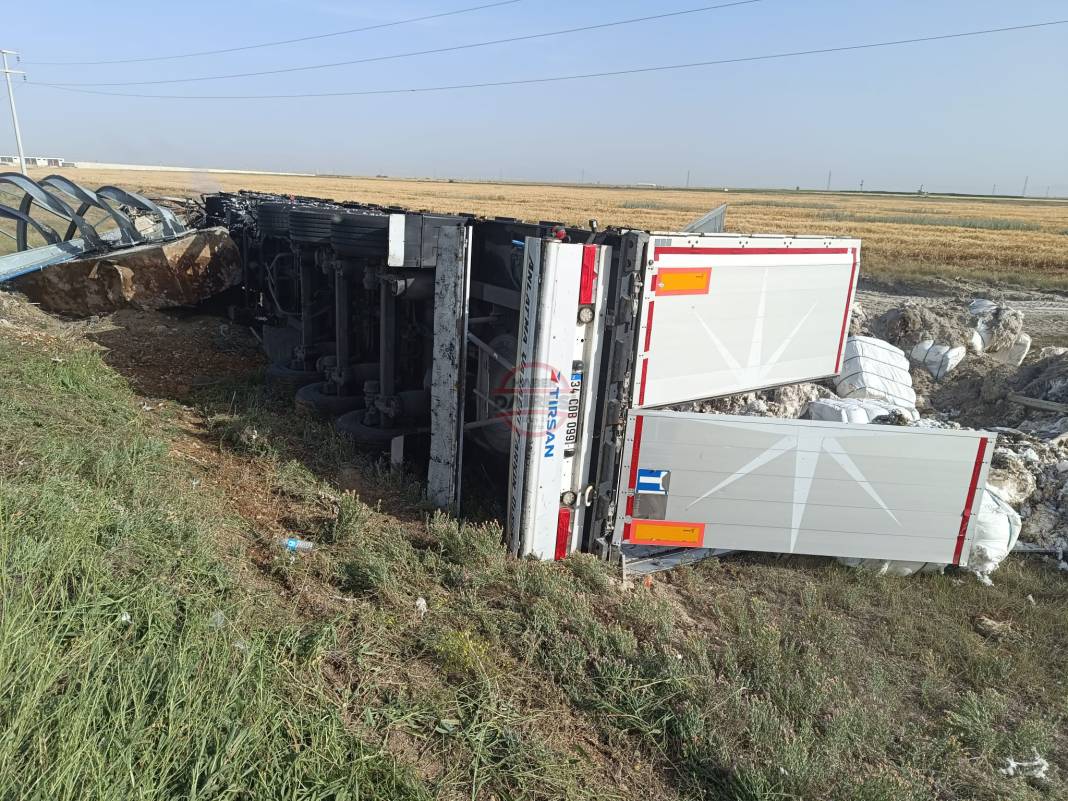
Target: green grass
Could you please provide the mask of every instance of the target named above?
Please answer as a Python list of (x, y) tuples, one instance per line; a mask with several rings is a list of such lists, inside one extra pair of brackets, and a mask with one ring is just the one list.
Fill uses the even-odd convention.
[(944, 291), (946, 282), (961, 280), (981, 280), (974, 277), (980, 274), (982, 282), (1024, 290), (1043, 290), (1063, 293), (1068, 292), (1068, 274), (1062, 271), (1026, 269), (993, 261), (967, 266), (947, 263), (943, 260), (893, 256), (869, 252), (863, 256), (863, 269), (866, 280), (885, 285), (901, 284), (910, 293), (925, 287), (935, 287)]
[(619, 208), (627, 209), (656, 210), (692, 211), (699, 206), (693, 202), (675, 202), (661, 201), (649, 199), (639, 199), (621, 201), (618, 205)]
[(733, 203), (730, 205), (741, 206), (751, 206), (777, 208), (829, 209), (835, 209), (840, 208), (839, 204), (827, 202), (813, 201), (763, 200), (757, 201), (742, 201)]
[[(169, 454), (170, 423), (141, 412), (128, 387), (91, 352), (74, 348), (53, 354), (0, 340), (0, 698), (0, 798), (647, 799), (1065, 799), (1068, 650), (1068, 593), (1060, 573), (1014, 559), (985, 588), (966, 575), (884, 579), (815, 559), (737, 558), (674, 571), (647, 586), (622, 586), (617, 572), (588, 555), (554, 565), (505, 557), (495, 524), (466, 524), (424, 510), (416, 483), (348, 450), (324, 424), (298, 417), (255, 382), (211, 387), (196, 403), (209, 421), (206, 435), (268, 488), (288, 526), (320, 546), (292, 560), (274, 549), (266, 526), (238, 517), (231, 502)], [(1033, 747), (1054, 765), (1046, 783), (1000, 775), (1005, 757), (1028, 758)], [(998, 641), (977, 634), (972, 620), (978, 613), (1012, 625)], [(361, 495), (340, 492), (333, 480), (354, 465), (362, 477)]]
[(240, 589), (214, 554), (212, 538), (224, 526), (200, 504), (192, 480), (169, 459), (167, 443), (146, 431), (124, 383), (87, 350), (42, 354), (4, 341), (0, 353), (0, 459), (0, 586), (3, 602), (0, 638), (0, 797), (28, 799), (236, 798), (422, 798), (424, 792), (381, 750), (368, 748), (345, 727), (340, 708), (329, 700), (315, 671), (298, 656), (299, 628), (268, 630), (248, 624)]
[(919, 225), (952, 227), (969, 229), (1011, 231), (1035, 231), (1042, 230), (1042, 225), (1031, 221), (1002, 218), (958, 217), (941, 214), (862, 214), (845, 211), (819, 213), (818, 219), (830, 221), (881, 223), (896, 225)]

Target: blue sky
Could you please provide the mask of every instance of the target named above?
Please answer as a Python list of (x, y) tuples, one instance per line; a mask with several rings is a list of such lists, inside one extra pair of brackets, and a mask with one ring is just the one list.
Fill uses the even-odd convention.
[[(1019, 192), (1027, 175), (1031, 194), (1068, 194), (1068, 30), (1067, 26), (865, 51), (541, 85), (367, 97), (242, 101), (166, 100), (97, 96), (15, 84), (27, 153), (85, 160), (357, 174), (683, 184), (689, 171), (692, 185), (824, 187), (830, 169), (833, 188), (915, 189)], [(31, 62), (134, 57), (231, 46), (342, 29), (480, 4), (478, 0), (397, 0), (391, 3), (332, 0), (264, 0), (254, 3), (42, 2), (5, 14), (0, 46), (21, 51), (29, 79), (44, 82), (151, 80), (303, 65), (500, 38), (707, 5), (715, 0), (675, 0), (671, 2), (528, 0), (464, 15), (314, 42), (217, 56), (132, 65), (45, 67)], [(889, 40), (1067, 18), (1068, 4), (1060, 0), (1009, 3), (975, 0), (873, 2), (765, 0), (751, 5), (530, 42), (270, 77), (105, 90), (167, 94), (251, 94), (411, 87), (610, 70)], [(0, 152), (15, 152), (6, 108), (0, 107)]]

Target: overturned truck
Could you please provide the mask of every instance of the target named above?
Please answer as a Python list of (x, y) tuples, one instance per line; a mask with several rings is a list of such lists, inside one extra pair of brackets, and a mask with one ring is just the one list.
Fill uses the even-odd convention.
[(260, 324), (271, 380), (293, 388), (298, 406), (327, 417), (358, 446), (388, 450), (393, 460), (425, 471), (428, 497), (439, 507), (498, 506), (512, 553), (556, 560), (579, 550), (633, 563), (719, 548), (966, 565), (995, 436), (984, 432), (697, 414), (675, 409), (691, 401), (835, 376), (840, 372), (860, 263), (861, 242), (853, 239), (690, 232), (666, 233), (497, 218), (434, 214), (331, 201), (238, 194), (207, 197), (208, 221), (227, 226), (242, 252), (246, 313)]

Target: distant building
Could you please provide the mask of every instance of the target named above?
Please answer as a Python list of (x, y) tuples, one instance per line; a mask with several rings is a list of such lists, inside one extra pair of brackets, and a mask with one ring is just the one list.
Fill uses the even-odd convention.
[[(39, 157), (27, 156), (25, 159), (27, 167), (52, 167), (75, 166), (74, 163), (66, 161), (59, 157)], [(20, 163), (18, 156), (0, 156), (0, 165), (7, 166), (16, 166)]]

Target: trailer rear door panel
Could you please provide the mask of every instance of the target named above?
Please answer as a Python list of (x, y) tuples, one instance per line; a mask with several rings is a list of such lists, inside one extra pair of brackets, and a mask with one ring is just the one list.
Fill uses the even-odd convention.
[(655, 407), (826, 377), (838, 373), (856, 284), (860, 247), (859, 240), (818, 238), (659, 235), (652, 234), (647, 248), (632, 394), (636, 407)]
[(604, 325), (605, 276), (612, 249), (606, 246), (570, 243), (527, 237), (524, 249), (524, 271), (516, 363), (506, 385), (495, 389), (496, 396), (510, 397), (511, 409), (507, 417), (512, 430), (509, 466), (509, 502), (507, 533), (512, 551), (520, 556), (533, 555), (543, 559), (563, 558), (576, 549), (586, 510), (580, 498), (588, 484), (593, 441), (589, 433), (594, 409), (591, 396), (598, 384), (598, 349)]
[(993, 435), (983, 432), (847, 424), (634, 410), (629, 414), (622, 469), (623, 496), (617, 506), (615, 542), (642, 545), (715, 548), (960, 564), (966, 562), (993, 444)]

